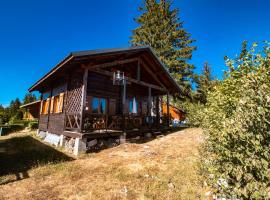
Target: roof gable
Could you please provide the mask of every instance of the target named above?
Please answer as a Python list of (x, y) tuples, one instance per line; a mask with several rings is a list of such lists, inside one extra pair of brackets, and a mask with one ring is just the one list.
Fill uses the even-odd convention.
[(171, 76), (164, 65), (159, 59), (151, 48), (146, 46), (140, 47), (131, 47), (127, 48), (107, 49), (101, 50), (79, 51), (70, 53), (69, 55), (60, 62), (51, 70), (31, 87), (28, 91), (40, 90), (44, 85), (48, 81), (54, 77), (57, 73), (64, 72), (67, 67), (75, 63), (82, 63), (91, 61), (100, 62), (101, 58), (105, 56), (110, 58), (112, 60), (119, 60), (122, 56), (130, 57), (138, 55), (143, 55), (145, 59), (145, 65), (148, 65), (148, 74), (151, 74), (157, 82), (166, 82), (166, 88), (173, 93), (177, 93), (182, 92), (179, 86)]

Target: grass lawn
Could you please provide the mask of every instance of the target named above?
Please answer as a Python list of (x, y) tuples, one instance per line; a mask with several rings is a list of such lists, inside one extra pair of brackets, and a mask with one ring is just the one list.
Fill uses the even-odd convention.
[(15, 133), (8, 136), (0, 137), (0, 199), (36, 199), (40, 200), (55, 199), (156, 199), (204, 199), (204, 191), (201, 178), (198, 173), (198, 148), (203, 141), (201, 130), (193, 128), (184, 130), (164, 136), (142, 144), (132, 143), (125, 144), (96, 153), (85, 154), (76, 159), (58, 149), (55, 149), (43, 143), (34, 137), (32, 133)]

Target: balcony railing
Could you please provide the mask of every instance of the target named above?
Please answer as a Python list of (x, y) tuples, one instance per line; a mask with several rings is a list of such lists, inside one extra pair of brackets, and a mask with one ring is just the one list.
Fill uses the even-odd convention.
[(163, 126), (167, 126), (167, 117), (165, 116), (159, 117), (159, 119), (158, 120), (156, 116), (145, 116), (131, 115), (133, 114), (127, 115), (110, 115), (102, 114), (84, 113), (82, 132), (92, 132), (96, 130), (110, 131), (111, 130), (130, 130), (151, 129), (158, 128)]

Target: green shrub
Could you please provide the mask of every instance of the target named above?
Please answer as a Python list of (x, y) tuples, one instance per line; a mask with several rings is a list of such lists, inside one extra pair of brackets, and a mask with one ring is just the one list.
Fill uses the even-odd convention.
[(11, 132), (15, 132), (23, 130), (25, 127), (24, 125), (20, 124), (11, 124), (13, 125), (9, 125), (9, 127)]
[(6, 135), (10, 133), (20, 131), (24, 129), (25, 128), (24, 125), (20, 124), (13, 124), (11, 125), (4, 125), (0, 127), (1, 129), (2, 127), (1, 135)]
[(30, 125), (28, 124), (32, 121), (26, 120), (19, 120), (14, 119), (10, 120), (9, 124), (20, 124), (26, 127)]
[(193, 127), (197, 127), (201, 126), (203, 116), (205, 115), (203, 113), (204, 105), (199, 103), (194, 103), (186, 102), (185, 101), (184, 106), (187, 112), (186, 117), (187, 122), (189, 126)]
[(38, 129), (38, 122), (37, 121), (33, 121), (31, 122), (30, 122), (28, 127), (32, 130)]
[(269, 45), (264, 47), (264, 52), (255, 54), (256, 50), (256, 44), (249, 51), (243, 50), (239, 58), (235, 60), (227, 60), (227, 63), (231, 70), (226, 76), (225, 80), (214, 89), (210, 94), (207, 100), (208, 102), (204, 111), (204, 116), (202, 122), (203, 127), (207, 136), (207, 140), (205, 146), (205, 152), (203, 164), (208, 182), (214, 189), (219, 198), (234, 199), (232, 198), (249, 199), (270, 199), (270, 106), (270, 58)]

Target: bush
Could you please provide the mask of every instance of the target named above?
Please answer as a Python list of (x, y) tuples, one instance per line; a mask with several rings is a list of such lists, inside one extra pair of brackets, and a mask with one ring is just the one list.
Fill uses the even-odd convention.
[(30, 122), (28, 127), (32, 130), (38, 129), (38, 122), (34, 121), (32, 122)]
[(2, 135), (6, 135), (10, 133), (20, 131), (24, 129), (25, 127), (21, 124), (13, 124), (11, 125), (5, 125), (0, 127), (1, 128), (2, 128), (1, 136)]
[(256, 55), (256, 44), (249, 51), (243, 51), (238, 59), (234, 60), (226, 60), (231, 70), (227, 74), (226, 79), (211, 92), (207, 100), (208, 102), (204, 111), (204, 117), (202, 121), (203, 128), (207, 134), (207, 140), (205, 146), (205, 158), (203, 164), (209, 184), (214, 188), (216, 193), (219, 198), (227, 198), (231, 199), (235, 198), (246, 199), (270, 199), (270, 158), (270, 59), (269, 45), (264, 47), (264, 52)]
[(13, 125), (9, 125), (9, 127), (11, 132), (15, 132), (23, 130), (25, 127), (24, 125), (20, 124), (11, 124)]
[(24, 126), (25, 127), (29, 126), (29, 123), (32, 121), (26, 120), (21, 120), (13, 119), (11, 120), (10, 120), (9, 124), (19, 124)]
[(185, 104), (184, 106), (187, 112), (186, 117), (187, 122), (189, 126), (193, 127), (197, 127), (201, 126), (202, 120), (204, 115), (203, 113), (204, 105), (200, 103), (196, 103), (187, 102), (183, 103)]

